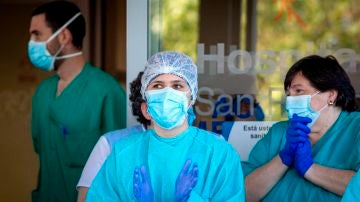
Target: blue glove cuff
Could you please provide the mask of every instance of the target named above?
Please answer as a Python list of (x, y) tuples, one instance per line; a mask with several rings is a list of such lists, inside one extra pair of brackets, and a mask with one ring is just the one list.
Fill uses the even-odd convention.
[(310, 157), (307, 161), (303, 161), (301, 166), (298, 167), (297, 170), (300, 175), (304, 177), (304, 176), (308, 170), (312, 165), (313, 163), (313, 161)]
[(279, 155), (282, 161), (282, 163), (289, 167), (293, 164), (293, 156), (292, 158), (290, 154), (288, 154), (284, 149), (280, 151)]

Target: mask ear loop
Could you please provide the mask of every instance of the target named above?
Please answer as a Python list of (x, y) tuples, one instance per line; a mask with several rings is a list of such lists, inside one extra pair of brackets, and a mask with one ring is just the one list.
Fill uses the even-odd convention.
[(320, 91), (318, 91), (313, 94), (310, 96), (312, 97), (320, 93)]
[(325, 105), (318, 111), (319, 113), (327, 107), (329, 106), (327, 104)]
[(334, 102), (330, 100), (331, 101), (327, 102), (328, 103), (324, 105), (318, 112), (320, 112), (330, 105), (333, 105), (334, 103)]
[[(327, 107), (328, 107), (328, 104), (326, 104), (319, 110), (318, 111), (319, 113)], [(319, 91), (315, 92), (315, 93), (311, 95), (311, 98), (316, 95), (320, 93), (320, 91)]]
[[(59, 53), (61, 52), (64, 47), (64, 45), (61, 45), (61, 46), (55, 54), (54, 54), (51, 65), (52, 68), (50, 69), (53, 69), (55, 64), (55, 62), (57, 58), (56, 58)], [(50, 55), (52, 54), (48, 51), (48, 52)]]
[(69, 58), (74, 57), (81, 55), (82, 55), (82, 51), (81, 51), (74, 53), (61, 56), (56, 57), (57, 60)]
[(50, 42), (53, 39), (65, 28), (79, 16), (82, 14), (80, 12), (76, 14), (70, 19), (62, 26), (51, 36), (50, 37), (47, 41), (46, 39), (46, 43)]
[[(46, 40), (46, 44), (50, 42), (53, 39), (64, 29), (71, 23), (79, 16), (82, 14), (79, 12), (76, 14), (70, 19), (54, 33)], [(54, 54), (54, 58), (57, 59), (61, 59), (61, 57), (57, 58), (56, 58), (59, 53), (63, 50), (64, 46), (63, 44), (58, 51)], [(53, 62), (55, 62), (54, 60)]]
[(61, 45), (61, 46), (57, 52), (56, 52), (54, 56), (56, 60), (58, 53), (59, 55), (62, 50), (63, 50), (64, 46), (65, 45)]

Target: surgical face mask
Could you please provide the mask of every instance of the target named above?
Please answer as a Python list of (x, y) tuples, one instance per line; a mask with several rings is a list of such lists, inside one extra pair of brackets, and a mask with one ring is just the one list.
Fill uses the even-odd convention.
[(170, 130), (176, 127), (181, 125), (185, 121), (188, 111), (188, 102), (187, 93), (180, 91), (172, 89), (172, 88), (167, 87), (159, 90), (149, 90), (145, 92), (145, 95), (148, 107), (148, 111), (151, 116), (157, 125), (164, 129)]
[(62, 56), (58, 57), (57, 56), (62, 50), (64, 46), (62, 46), (58, 49), (54, 55), (52, 55), (47, 49), (47, 43), (48, 43), (52, 40), (66, 27), (72, 22), (79, 16), (82, 14), (78, 13), (74, 16), (67, 22), (61, 27), (45, 41), (39, 42), (32, 40), (31, 39), (28, 43), (28, 55), (31, 62), (34, 66), (38, 68), (43, 70), (50, 71), (54, 69), (54, 64), (56, 59), (63, 59), (77, 56), (82, 54), (82, 52), (79, 52)]
[(288, 118), (291, 119), (295, 113), (299, 116), (305, 117), (309, 117), (312, 121), (307, 126), (311, 128), (312, 126), (319, 117), (320, 116), (320, 112), (327, 107), (327, 104), (318, 111), (314, 110), (311, 106), (311, 98), (319, 93), (319, 92), (314, 93), (316, 94), (311, 95), (291, 96), (287, 96), (286, 99), (286, 110), (288, 114)]

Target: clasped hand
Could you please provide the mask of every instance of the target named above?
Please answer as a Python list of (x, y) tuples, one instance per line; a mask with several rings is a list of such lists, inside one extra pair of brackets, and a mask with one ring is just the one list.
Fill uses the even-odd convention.
[[(190, 195), (192, 190), (195, 186), (197, 182), (198, 172), (198, 167), (195, 163), (190, 170), (191, 164), (191, 160), (187, 160), (184, 165), (177, 178), (175, 186), (175, 202), (182, 202), (187, 201)], [(152, 189), (149, 175), (147, 173), (145, 166), (141, 166), (140, 168), (135, 168), (134, 172), (133, 181), (133, 189), (134, 195), (137, 201), (142, 202), (154, 202), (154, 194)]]
[(311, 151), (311, 145), (308, 136), (310, 132), (310, 128), (306, 125), (311, 122), (311, 118), (298, 116), (295, 113), (293, 117), (290, 121), (289, 127), (286, 132), (286, 142), (284, 148), (280, 151), (279, 155), (283, 163), (289, 167), (293, 166), (298, 172), (301, 176), (304, 176), (306, 172), (311, 166), (313, 163)]

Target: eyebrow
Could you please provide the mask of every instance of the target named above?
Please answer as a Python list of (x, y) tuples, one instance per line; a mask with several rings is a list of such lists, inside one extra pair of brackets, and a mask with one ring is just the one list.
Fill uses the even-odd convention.
[[(181, 83), (182, 84), (186, 84), (186, 82), (182, 80), (174, 80), (169, 83), (176, 84)], [(162, 84), (166, 82), (160, 80), (156, 80), (151, 83)]]
[(150, 83), (153, 83), (151, 84), (155, 83), (159, 84), (160, 83), (161, 84), (165, 82), (157, 80), (156, 80)]
[(186, 82), (182, 80), (173, 80), (175, 81), (171, 81), (171, 83), (179, 83), (186, 84)]
[(304, 87), (303, 86), (302, 84), (293, 84), (295, 85), (290, 85), (290, 88), (300, 87)]
[(37, 35), (41, 32), (37, 30), (33, 30), (29, 32), (32, 34), (33, 34)]

